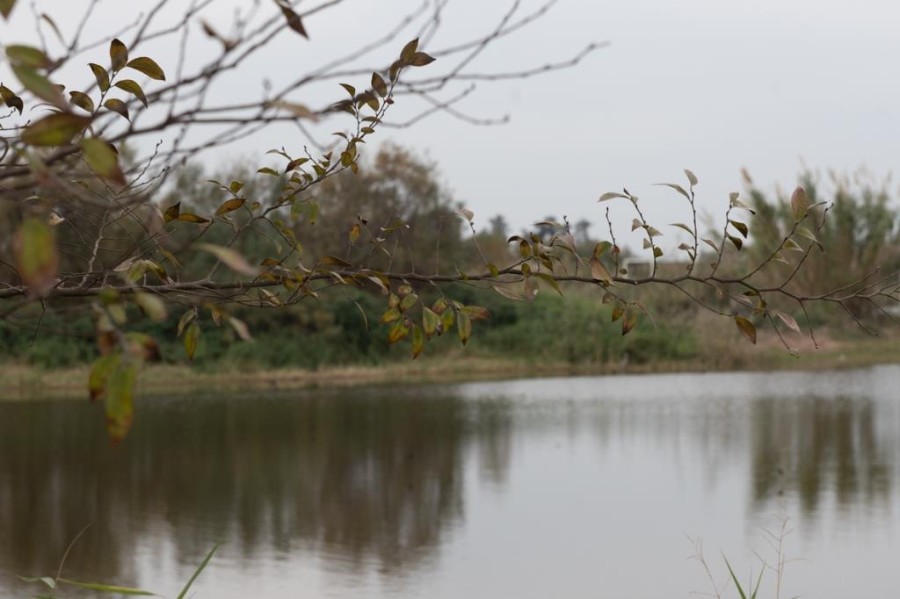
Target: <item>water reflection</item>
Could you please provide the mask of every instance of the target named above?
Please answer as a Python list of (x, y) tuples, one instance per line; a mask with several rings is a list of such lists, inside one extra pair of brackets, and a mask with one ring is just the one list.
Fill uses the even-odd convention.
[[(468, 522), (467, 514), (488, 496), (531, 502), (538, 514), (549, 496), (578, 495), (603, 472), (602, 486), (627, 488), (627, 476), (658, 481), (660, 496), (676, 496), (686, 488), (700, 512), (716, 513), (716, 502), (742, 497), (748, 520), (787, 496), (813, 521), (826, 510), (885, 505), (896, 499), (900, 418), (891, 390), (900, 379), (900, 370), (839, 377), (825, 383), (812, 375), (688, 375), (602, 379), (564, 379), (283, 397), (199, 398), (144, 401), (135, 428), (122, 447), (110, 449), (96, 408), (82, 403), (0, 403), (0, 595), (14, 574), (52, 573), (67, 543), (89, 522), (93, 523), (68, 560), (67, 570), (81, 577), (136, 583), (169, 558), (175, 563), (179, 580), (215, 540), (224, 539), (250, 575), (259, 565), (302, 554), (321, 558), (321, 568), (346, 579), (370, 569), (387, 578), (408, 578), (424, 568), (441, 568), (438, 558), (481, 524)], [(531, 459), (557, 473), (582, 463), (574, 476), (522, 499), (517, 474), (532, 466)], [(597, 510), (552, 511), (562, 527), (590, 529)], [(149, 539), (172, 550), (168, 558), (162, 548), (149, 558), (135, 549)], [(671, 510), (663, 516), (683, 530), (682, 513)], [(616, 462), (635, 463), (630, 473), (607, 466)], [(527, 531), (535, 522), (524, 521), (516, 524)]]

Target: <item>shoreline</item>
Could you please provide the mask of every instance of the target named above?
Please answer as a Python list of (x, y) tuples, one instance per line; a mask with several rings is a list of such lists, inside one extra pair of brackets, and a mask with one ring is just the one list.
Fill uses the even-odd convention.
[[(756, 348), (739, 355), (737, 360), (721, 365), (712, 364), (700, 359), (663, 361), (640, 364), (572, 364), (561, 362), (542, 362), (466, 354), (429, 357), (420, 361), (396, 362), (379, 366), (333, 366), (315, 370), (297, 368), (215, 372), (208, 367), (203, 370), (185, 365), (147, 365), (139, 376), (138, 397), (156, 396), (226, 390), (236, 392), (306, 390), (320, 388), (341, 388), (374, 385), (443, 383), (551, 376), (577, 376), (687, 372), (702, 372), (852, 369), (900, 363), (900, 340), (880, 340), (839, 342), (817, 350), (805, 350), (796, 358), (782, 348)], [(66, 369), (48, 370), (28, 365), (0, 364), (0, 401), (19, 401), (87, 398), (88, 365)]]

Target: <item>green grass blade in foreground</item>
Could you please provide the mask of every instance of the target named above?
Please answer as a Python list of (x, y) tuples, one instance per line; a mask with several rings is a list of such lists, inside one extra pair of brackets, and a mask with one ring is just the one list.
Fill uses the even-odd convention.
[(756, 583), (749, 597), (747, 595), (736, 576), (736, 575), (727, 559), (723, 556), (725, 562), (730, 575), (737, 589), (741, 599), (756, 599), (761, 582), (763, 573), (765, 571), (761, 571)]
[(207, 566), (213, 555), (219, 547), (221, 543), (216, 543), (195, 571), (178, 596), (177, 599), (184, 599), (184, 598), (192, 585)]
[(123, 595), (150, 596), (157, 596), (156, 593), (140, 589), (115, 585), (101, 583), (83, 582), (65, 579), (57, 579), (59, 583), (104, 593), (111, 593)]

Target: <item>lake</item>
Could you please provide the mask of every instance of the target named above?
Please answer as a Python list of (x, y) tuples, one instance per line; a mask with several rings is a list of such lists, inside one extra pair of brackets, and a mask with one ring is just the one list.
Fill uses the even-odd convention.
[[(137, 585), (173, 598), (214, 543), (224, 543), (193, 589), (197, 599), (302, 597), (543, 598), (639, 598), (688, 597), (714, 590), (695, 554), (700, 544), (715, 582), (726, 583), (725, 555), (744, 582), (761, 570), (760, 556), (774, 566), (778, 558), (768, 533), (783, 541), (785, 561), (781, 595), (831, 599), (895, 596), (900, 576), (900, 367), (888, 366), (856, 371), (694, 374), (536, 379), (485, 383), (141, 399), (130, 436), (118, 447), (109, 447), (100, 406), (70, 401), (0, 402), (0, 596), (25, 597), (42, 591), (15, 576), (54, 574), (68, 543), (89, 524), (66, 561), (63, 577)], [(765, 571), (760, 597), (775, 597), (776, 573)]]

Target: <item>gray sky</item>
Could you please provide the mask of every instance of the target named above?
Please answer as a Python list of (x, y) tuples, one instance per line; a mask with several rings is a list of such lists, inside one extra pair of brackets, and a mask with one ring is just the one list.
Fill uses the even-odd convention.
[[(376, 134), (426, 153), (439, 165), (443, 181), (476, 215), (477, 224), (500, 212), (517, 228), (551, 215), (590, 219), (595, 236), (603, 231), (603, 206), (595, 203), (600, 193), (625, 187), (640, 196), (649, 221), (657, 226), (685, 219), (684, 200), (652, 183), (683, 182), (682, 168), (690, 168), (699, 176), (701, 207), (718, 214), (730, 191), (741, 190), (740, 168), (745, 167), (763, 188), (792, 188), (804, 163), (813, 169), (851, 171), (864, 164), (876, 175), (887, 175), (900, 153), (900, 82), (893, 67), (900, 54), (900, 3), (886, 1), (766, 0), (735, 2), (724, 0), (561, 0), (543, 19), (512, 37), (496, 42), (469, 70), (476, 72), (507, 71), (567, 58), (592, 41), (611, 43), (574, 68), (526, 80), (483, 85), (459, 107), (476, 116), (512, 116), (509, 125), (475, 128), (441, 113), (407, 130), (385, 130)], [(352, 0), (308, 21), (310, 43), (290, 33), (277, 38), (264, 56), (220, 94), (256, 94), (264, 77), (283, 82), (320, 58), (378, 32), (420, 2), (416, 0)], [(426, 51), (490, 29), (509, 3), (501, 0), (451, 0), (442, 31)], [(254, 157), (275, 146), (302, 147), (295, 130), (272, 129), (224, 152)], [(104, 0), (92, 27), (101, 36), (151, 2)], [(28, 41), (27, 10), (19, 10), (18, 22), (0, 27), (4, 41)], [(66, 30), (83, 2), (44, 2)], [(199, 35), (191, 56), (197, 60), (213, 51), (215, 44)], [(315, 105), (323, 98), (340, 96), (333, 83), (334, 93), (315, 90), (295, 99)], [(406, 118), (417, 104), (398, 102), (393, 118)], [(164, 65), (172, 45), (146, 49)], [(632, 215), (621, 205), (614, 215), (628, 225)], [(231, 16), (222, 10), (209, 18), (224, 25)], [(525, 11), (539, 3), (523, 0)], [(671, 229), (663, 229), (669, 239), (678, 239)], [(207, 161), (222, 159), (221, 152)]]

